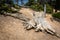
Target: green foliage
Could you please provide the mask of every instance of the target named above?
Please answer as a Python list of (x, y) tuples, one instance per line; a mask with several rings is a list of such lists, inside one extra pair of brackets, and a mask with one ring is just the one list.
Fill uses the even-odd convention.
[[(38, 11), (43, 11), (44, 9), (43, 5), (39, 4), (35, 4), (30, 6), (33, 10)], [(46, 8), (46, 12), (48, 13), (52, 13), (52, 8), (49, 4), (45, 4), (47, 5)]]
[(33, 5), (35, 0), (29, 0), (28, 2), (28, 6), (29, 6)]
[(40, 4), (40, 0), (34, 1), (36, 0), (29, 0), (28, 3), (26, 3), (27, 6), (31, 6), (29, 7), (36, 11), (40, 11), (43, 10), (43, 5)]
[(42, 5), (34, 4), (36, 5), (31, 5), (31, 8), (36, 11), (42, 11), (43, 10), (43, 6)]
[[(43, 11), (44, 9), (43, 5), (41, 3), (40, 5), (40, 0), (39, 0), (36, 2), (33, 0), (31, 0), (27, 3), (26, 4), (27, 6), (31, 6), (29, 7), (36, 11)], [(48, 13), (52, 13), (52, 8), (49, 4), (45, 4), (47, 5), (46, 8), (47, 6), (46, 11)]]
[(21, 7), (19, 5), (15, 4), (12, 6), (17, 9), (20, 9)]
[(60, 12), (58, 12), (51, 15), (54, 17), (60, 19)]
[(28, 2), (24, 5), (28, 6), (35, 5), (36, 4), (35, 0), (28, 0)]
[(45, 4), (47, 5), (46, 8), (47, 6), (46, 11), (48, 13), (52, 13), (52, 9), (53, 10), (51, 6), (49, 4)]
[(3, 12), (8, 10), (8, 5), (6, 4), (1, 4), (0, 7), (1, 5), (0, 9), (0, 13), (4, 13)]
[[(0, 14), (3, 14), (5, 12), (14, 13), (18, 12), (13, 10), (10, 8), (13, 7), (17, 9), (21, 7), (19, 6), (15, 4), (14, 4), (12, 0), (1, 0), (0, 3)], [(7, 1), (8, 1), (8, 2), (7, 3)]]

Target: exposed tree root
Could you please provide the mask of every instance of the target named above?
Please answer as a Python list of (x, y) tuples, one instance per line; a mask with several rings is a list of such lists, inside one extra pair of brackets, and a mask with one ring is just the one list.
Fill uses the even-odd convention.
[(31, 20), (30, 19), (21, 13), (4, 13), (4, 15), (13, 17), (21, 20), (26, 22), (27, 21)]
[(5, 15), (14, 17), (24, 21), (23, 24), (25, 27), (25, 29), (29, 29), (33, 28), (37, 29), (35, 31), (43, 30), (41, 31), (44, 32), (44, 31), (49, 33), (55, 36), (60, 37), (60, 35), (56, 33), (56, 32), (52, 27), (45, 19), (43, 16), (43, 12), (36, 12), (31, 15), (33, 15), (33, 19), (31, 19), (31, 20), (26, 17), (25, 15), (17, 13), (13, 14), (9, 13), (5, 13)]
[[(33, 27), (35, 26), (36, 29), (35, 31), (43, 30), (42, 31), (44, 32), (45, 31), (51, 34), (52, 35), (59, 37), (60, 37), (60, 35), (56, 33), (56, 32), (53, 28), (48, 22), (48, 20), (47, 22), (43, 16), (43, 12), (39, 13), (41, 12), (36, 12), (35, 14), (34, 12), (33, 19), (34, 23), (36, 23), (37, 23), (36, 27), (34, 24), (34, 26), (32, 25), (33, 23), (29, 22), (27, 23), (29, 24)], [(32, 24), (30, 24), (30, 23), (31, 23)], [(28, 27), (29, 27), (29, 26), (28, 25)]]

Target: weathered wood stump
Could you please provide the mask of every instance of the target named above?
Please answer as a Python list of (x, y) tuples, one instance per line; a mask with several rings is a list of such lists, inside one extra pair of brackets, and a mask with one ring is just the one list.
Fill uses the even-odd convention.
[(34, 31), (39, 31), (40, 30), (45, 31), (53, 35), (60, 36), (58, 35), (57, 34), (55, 30), (54, 30), (52, 26), (47, 22), (49, 21), (45, 21), (47, 20), (43, 17), (44, 13), (43, 11), (41, 12), (35, 12), (30, 14), (33, 16), (32, 19), (28, 19), (25, 15), (17, 13), (13, 14), (7, 13), (4, 15), (8, 15), (19, 19), (23, 20), (26, 27), (24, 28), (28, 29), (35, 28), (36, 30)]

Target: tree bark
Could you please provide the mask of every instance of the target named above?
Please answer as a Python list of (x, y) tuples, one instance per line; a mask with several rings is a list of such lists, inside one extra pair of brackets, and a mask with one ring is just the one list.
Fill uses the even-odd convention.
[(43, 17), (46, 17), (46, 4), (44, 4), (44, 12)]

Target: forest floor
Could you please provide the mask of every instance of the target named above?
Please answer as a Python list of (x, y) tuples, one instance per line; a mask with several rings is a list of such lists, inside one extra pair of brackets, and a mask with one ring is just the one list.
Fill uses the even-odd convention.
[[(26, 30), (26, 29), (24, 29), (25, 26), (23, 26), (23, 24), (22, 24), (22, 20), (20, 20), (9, 16), (3, 16), (3, 15), (0, 15), (0, 40), (60, 40), (60, 38), (57, 38), (56, 36), (53, 36), (47, 33), (43, 33), (43, 32), (35, 32), (35, 30), (34, 29), (31, 29), (31, 30)], [(52, 17), (51, 14), (47, 14), (46, 19), (52, 26), (55, 29), (57, 33), (59, 33), (60, 34), (60, 22), (59, 22), (53, 19), (51, 20), (51, 18)], [(33, 10), (27, 8), (22, 8), (22, 9), (20, 9), (20, 11), (18, 12), (22, 13), (31, 19), (33, 17), (29, 14), (28, 13), (32, 13), (33, 12)], [(53, 20), (53, 21), (52, 20)]]

